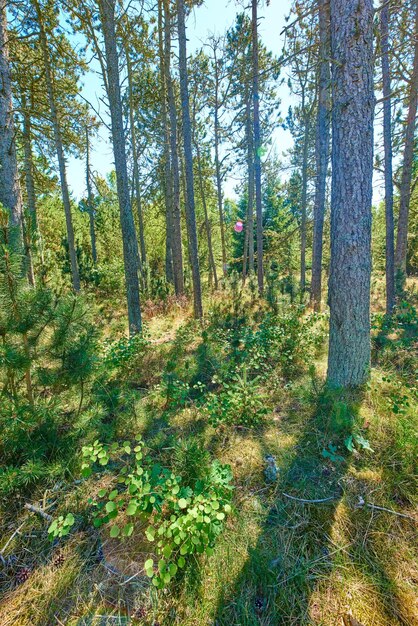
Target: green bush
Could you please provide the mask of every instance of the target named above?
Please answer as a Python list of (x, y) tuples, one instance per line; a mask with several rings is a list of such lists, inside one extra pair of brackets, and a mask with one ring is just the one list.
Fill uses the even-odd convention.
[[(148, 559), (145, 564), (145, 571), (157, 588), (165, 587), (182, 567), (186, 566), (186, 559), (197, 554), (212, 554), (216, 539), (222, 530), (226, 516), (231, 512), (232, 476), (230, 468), (215, 461), (204, 479), (198, 479), (191, 487), (170, 470), (161, 466), (144, 453), (144, 445), (141, 440), (133, 444), (128, 441), (106, 445), (97, 440), (91, 445), (83, 448), (82, 475), (86, 477), (108, 465), (111, 460), (119, 468), (111, 485), (98, 491), (98, 499), (88, 501), (92, 506), (93, 525), (97, 528), (107, 525), (111, 537), (128, 537), (140, 529), (149, 543), (149, 551), (156, 555), (157, 559)], [(52, 537), (62, 530), (67, 531), (66, 516), (51, 523), (50, 532)]]
[(235, 425), (243, 425), (249, 427), (254, 427), (260, 423), (268, 410), (266, 406), (266, 396), (261, 392), (260, 385), (260, 376), (250, 379), (246, 369), (242, 369), (240, 373), (236, 372), (228, 381), (222, 382), (220, 390), (210, 393), (205, 407), (208, 417), (209, 422), (215, 427), (220, 423)]

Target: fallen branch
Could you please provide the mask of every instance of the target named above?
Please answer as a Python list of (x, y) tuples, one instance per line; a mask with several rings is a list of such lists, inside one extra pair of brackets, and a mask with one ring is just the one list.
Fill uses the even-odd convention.
[(333, 496), (321, 499), (305, 499), (296, 497), (283, 492), (282, 495), (292, 500), (303, 503), (310, 504), (317, 504), (331, 501), (336, 500), (340, 497), (338, 496)]
[(39, 507), (32, 505), (28, 503), (25, 503), (24, 508), (38, 515), (47, 521), (50, 522), (53, 520), (52, 516), (47, 513), (42, 509)]

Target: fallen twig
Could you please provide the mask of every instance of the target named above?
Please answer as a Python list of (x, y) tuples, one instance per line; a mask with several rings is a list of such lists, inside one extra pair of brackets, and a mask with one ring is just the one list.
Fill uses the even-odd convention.
[(339, 498), (339, 496), (333, 496), (321, 499), (305, 499), (296, 497), (283, 492), (282, 495), (292, 500), (303, 503), (310, 504), (317, 504), (331, 501), (335, 500)]
[(53, 520), (52, 516), (47, 513), (42, 509), (39, 507), (32, 505), (28, 503), (25, 503), (24, 508), (38, 515), (47, 521), (50, 522)]
[(0, 558), (3, 562), (4, 560), (3, 555), (7, 548), (10, 544), (14, 538), (20, 531), (26, 522), (26, 520), (24, 520), (17, 529), (15, 529), (11, 536), (0, 551)]
[(400, 517), (409, 519), (415, 522), (417, 522), (416, 518), (410, 515), (398, 512), (394, 510), (388, 508), (375, 505), (371, 503), (366, 503), (366, 506), (374, 510), (378, 510), (382, 511), (387, 512)]

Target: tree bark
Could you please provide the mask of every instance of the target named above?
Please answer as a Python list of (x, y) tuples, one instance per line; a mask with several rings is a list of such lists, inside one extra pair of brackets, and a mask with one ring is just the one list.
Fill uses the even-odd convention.
[(54, 138), (55, 148), (58, 160), (61, 190), (66, 222), (67, 237), (72, 275), (72, 286), (77, 293), (80, 289), (80, 283), (79, 272), (76, 254), (74, 232), (72, 219), (70, 198), (66, 173), (66, 166), (60, 122), (57, 111), (49, 51), (46, 32), (43, 19), (42, 10), (39, 4), (38, 0), (33, 0), (36, 12), (39, 29), (39, 39), (43, 57), (46, 87), (50, 109)]
[(142, 329), (138, 277), (139, 265), (137, 240), (130, 199), (125, 143), (118, 60), (115, 26), (115, 0), (100, 0), (99, 3), (105, 48), (108, 92), (110, 111), (113, 148), (115, 164), (117, 188), (122, 236), (129, 329), (131, 335), (139, 333)]
[(208, 213), (202, 170), (200, 149), (197, 140), (195, 143), (196, 147), (197, 163), (198, 167), (199, 187), (202, 204), (204, 211), (205, 227), (207, 239), (208, 249), (209, 267), (213, 276), (215, 290), (218, 290), (218, 281), (216, 265), (214, 258), (211, 230), (211, 226)]
[(257, 10), (258, 0), (252, 0), (252, 44), (253, 76), (253, 99), (254, 103), (253, 108), (254, 138), (254, 163), (255, 185), (256, 223), (257, 263), (257, 273), (259, 294), (262, 294), (264, 289), (263, 250), (263, 230), (261, 180), (261, 137), (259, 113), (259, 69), (258, 46), (258, 37)]
[(395, 268), (403, 279), (406, 275), (407, 245), (409, 213), (414, 150), (414, 142), (417, 112), (418, 98), (418, 1), (415, 1), (414, 55), (413, 68), (409, 89), (409, 97), (408, 114), (406, 122), (406, 129), (400, 190), (400, 198), (399, 213), (397, 235), (395, 259)]
[(182, 295), (184, 291), (183, 256), (182, 247), (181, 215), (180, 204), (180, 178), (178, 154), (177, 139), (177, 113), (175, 97), (170, 67), (171, 63), (171, 18), (169, 0), (163, 0), (164, 10), (164, 67), (168, 102), (170, 159), (172, 182), (172, 246), (174, 285), (176, 295)]
[(184, 153), (185, 163), (186, 193), (186, 214), (188, 229), (193, 287), (194, 303), (194, 313), (196, 318), (201, 318), (203, 314), (198, 252), (198, 246), (195, 211), (194, 183), (193, 168), (192, 137), (191, 129), (187, 67), (186, 37), (184, 0), (176, 0), (177, 4), (178, 31), (179, 43), (179, 63), (180, 85), (181, 103), (182, 109)]
[(319, 20), (319, 43), (320, 47), (319, 84), (318, 104), (316, 124), (316, 140), (315, 144), (316, 174), (314, 209), (312, 264), (311, 292), (310, 297), (311, 304), (316, 312), (321, 311), (322, 279), (323, 226), (325, 214), (326, 192), (326, 180), (329, 156), (329, 134), (330, 126), (329, 122), (330, 106), (330, 71), (329, 60), (330, 56), (329, 43), (329, 0), (318, 0)]
[(87, 198), (89, 218), (89, 225), (91, 245), (93, 262), (95, 267), (97, 264), (97, 250), (96, 241), (95, 224), (92, 192), (91, 185), (90, 156), (90, 143), (89, 130), (86, 124), (86, 178)]
[(214, 70), (215, 74), (214, 115), (214, 131), (215, 165), (216, 179), (217, 195), (219, 218), (221, 240), (223, 276), (225, 276), (227, 272), (227, 260), (225, 236), (225, 230), (223, 208), (222, 181), (220, 166), (219, 147), (219, 136), (220, 132), (219, 115), (219, 92), (220, 86), (219, 73), (215, 45), (214, 48)]
[(127, 66), (128, 89), (129, 103), (129, 113), (132, 155), (133, 165), (133, 171), (135, 198), (138, 220), (138, 224), (140, 251), (140, 261), (143, 278), (145, 279), (144, 269), (147, 262), (146, 246), (145, 242), (143, 216), (141, 198), (141, 192), (139, 174), (139, 167), (136, 140), (134, 113), (133, 86), (132, 65), (129, 53), (129, 46), (125, 44), (125, 55)]
[(34, 242), (37, 237), (37, 224), (35, 196), (32, 167), (31, 133), (30, 130), (30, 118), (27, 111), (25, 98), (22, 93), (21, 103), (22, 101), (22, 113), (23, 119), (22, 130), (22, 134), (24, 153), (24, 167), (27, 196), (27, 210), (22, 213), (22, 223), (23, 235), (27, 265), (28, 281), (31, 286), (35, 286), (35, 277), (33, 261), (33, 247)]
[(395, 305), (395, 279), (394, 256), (394, 226), (393, 203), (393, 182), (392, 159), (392, 134), (391, 111), (392, 107), (391, 100), (391, 84), (389, 58), (389, 4), (384, 0), (380, 13), (381, 58), (382, 68), (383, 96), (383, 123), (384, 157), (385, 199), (386, 243), (386, 312), (389, 317), (392, 313)]
[(7, 23), (6, 8), (7, 0), (0, 0), (0, 202), (8, 211), (11, 225), (21, 228), (22, 212), (22, 202), (17, 164), (13, 113), (12, 88), (9, 56), (7, 36)]
[(306, 288), (306, 251), (307, 229), (307, 196), (308, 174), (309, 137), (310, 131), (310, 123), (309, 116), (305, 116), (304, 123), (304, 137), (303, 144), (302, 167), (302, 178), (301, 201), (301, 241), (300, 264), (300, 289), (302, 299)]
[(251, 96), (248, 94), (246, 106), (246, 131), (247, 157), (248, 194), (247, 205), (246, 227), (244, 247), (243, 276), (244, 280), (247, 274), (247, 254), (248, 256), (248, 269), (249, 273), (253, 273), (255, 268), (254, 261), (254, 187), (255, 183), (254, 164), (254, 144), (253, 121), (251, 105)]
[(158, 5), (158, 31), (160, 74), (160, 87), (161, 111), (163, 138), (164, 182), (163, 180), (166, 220), (166, 237), (165, 272), (167, 282), (174, 283), (174, 276), (172, 246), (173, 222), (173, 187), (171, 166), (170, 159), (170, 133), (168, 121), (167, 102), (167, 84), (165, 65), (167, 61), (165, 54), (165, 49), (166, 43), (164, 39), (163, 24), (163, 0), (159, 0)]
[(371, 216), (373, 157), (373, 120), (375, 103), (373, 89), (373, 0), (330, 0), (330, 16), (333, 108), (332, 113), (332, 166), (331, 257), (329, 287), (330, 329), (327, 382), (330, 386), (345, 387), (356, 386), (365, 382), (369, 374), (370, 360), (370, 286), (371, 264)]

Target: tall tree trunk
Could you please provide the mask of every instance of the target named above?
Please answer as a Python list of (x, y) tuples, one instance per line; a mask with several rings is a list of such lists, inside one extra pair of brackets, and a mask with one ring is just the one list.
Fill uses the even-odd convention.
[(33, 94), (31, 90), (30, 95), (30, 104), (26, 101), (26, 96), (22, 91), (21, 96), (23, 121), (22, 128), (22, 133), (24, 153), (24, 165), (25, 183), (28, 207), (28, 217), (27, 217), (31, 246), (39, 256), (41, 267), (41, 280), (45, 283), (46, 279), (42, 236), (39, 229), (37, 214), (36, 197), (34, 177), (34, 169), (32, 145), (32, 134), (30, 110), (33, 110)]
[(134, 113), (133, 84), (132, 65), (129, 52), (129, 47), (125, 41), (125, 55), (127, 66), (128, 90), (131, 143), (133, 166), (133, 171), (135, 198), (138, 220), (139, 239), (140, 249), (140, 260), (143, 279), (145, 279), (145, 274), (144, 269), (147, 262), (147, 258), (144, 231), (143, 215), (142, 208), (138, 158), (136, 140)]
[(183, 124), (182, 124), (184, 148), (186, 186), (186, 213), (191, 260), (194, 302), (194, 313), (196, 318), (201, 318), (203, 314), (198, 252), (198, 245), (196, 225), (193, 168), (192, 138), (190, 117), (187, 66), (186, 37), (184, 0), (176, 0), (177, 4), (178, 31), (179, 43), (179, 62), (180, 88)]
[(117, 188), (122, 236), (129, 327), (130, 335), (141, 332), (141, 318), (138, 276), (139, 267), (138, 248), (135, 227), (131, 208), (126, 157), (122, 107), (115, 26), (115, 0), (100, 0), (99, 4), (105, 48), (109, 105), (110, 109), (113, 148), (115, 164)]
[(168, 102), (170, 159), (172, 183), (172, 248), (174, 283), (175, 291), (176, 295), (182, 295), (184, 291), (183, 256), (182, 247), (181, 216), (180, 203), (180, 178), (177, 141), (177, 113), (175, 97), (170, 67), (171, 63), (171, 18), (169, 0), (163, 0), (164, 10), (164, 66), (166, 86)]
[(24, 165), (25, 181), (27, 193), (27, 208), (23, 211), (22, 218), (22, 225), (27, 267), (28, 281), (31, 286), (35, 286), (35, 277), (33, 261), (33, 255), (34, 243), (37, 238), (37, 222), (34, 183), (33, 184), (32, 161), (30, 118), (27, 109), (27, 104), (25, 94), (21, 92), (22, 118), (23, 116), (22, 133), (24, 156)]
[(307, 195), (308, 173), (309, 136), (310, 132), (310, 123), (309, 116), (305, 116), (304, 123), (304, 137), (303, 144), (302, 167), (302, 178), (301, 201), (301, 240), (300, 263), (300, 289), (302, 299), (306, 286), (306, 250), (307, 228)]
[(220, 132), (219, 115), (219, 91), (220, 87), (219, 80), (219, 71), (217, 61), (216, 50), (214, 49), (215, 88), (214, 119), (214, 137), (215, 159), (216, 184), (217, 190), (217, 195), (219, 218), (221, 241), (223, 274), (225, 277), (227, 270), (227, 260), (225, 236), (225, 229), (223, 209), (222, 182), (219, 151)]
[(27, 199), (30, 222), (29, 226), (32, 237), (36, 237), (38, 232), (38, 226), (36, 204), (36, 197), (33, 170), (33, 164), (32, 145), (30, 116), (27, 110), (27, 104), (23, 93), (21, 98), (22, 104), (22, 112), (23, 118), (22, 131), (24, 154), (24, 166), (25, 180)]
[(205, 227), (208, 247), (209, 267), (213, 276), (215, 290), (218, 290), (218, 281), (216, 265), (214, 258), (211, 230), (211, 225), (209, 219), (203, 177), (200, 151), (198, 142), (195, 142), (197, 159), (199, 183), (200, 194), (203, 208), (204, 210)]
[(97, 249), (96, 242), (95, 223), (93, 203), (93, 198), (91, 184), (90, 155), (90, 141), (88, 125), (86, 125), (86, 178), (87, 198), (89, 218), (89, 224), (91, 245), (93, 262), (95, 267), (97, 264)]
[(79, 272), (76, 254), (74, 232), (72, 219), (70, 198), (66, 173), (66, 164), (63, 145), (61, 128), (56, 105), (52, 71), (51, 70), (51, 61), (49, 53), (47, 38), (43, 18), (43, 13), (38, 0), (33, 0), (36, 12), (39, 29), (39, 39), (43, 57), (45, 80), (53, 129), (55, 146), (58, 162), (62, 197), (66, 222), (67, 237), (71, 268), (73, 289), (77, 292), (80, 290), (80, 283)]
[(374, 110), (373, 75), (373, 0), (330, 0), (330, 16), (333, 108), (332, 113), (332, 164), (331, 259), (329, 284), (330, 330), (327, 380), (329, 385), (345, 387), (360, 385), (367, 379), (370, 365), (370, 286), (371, 264), (371, 215), (373, 160), (373, 120)]
[(393, 183), (392, 160), (391, 96), (391, 84), (389, 60), (389, 4), (384, 0), (380, 15), (381, 54), (383, 93), (383, 123), (384, 157), (385, 197), (386, 239), (386, 313), (391, 316), (395, 303), (395, 279), (394, 256), (394, 226), (393, 203)]
[(414, 151), (414, 140), (416, 123), (418, 99), (418, 1), (415, 1), (414, 56), (412, 76), (410, 80), (408, 114), (406, 124), (406, 129), (400, 190), (400, 199), (395, 261), (395, 265), (396, 271), (400, 273), (402, 278), (406, 276), (407, 243), (408, 233), (409, 210), (411, 194), (412, 171)]
[(257, 258), (257, 273), (259, 294), (262, 294), (264, 289), (263, 250), (263, 236), (262, 205), (261, 182), (261, 137), (259, 113), (259, 69), (258, 46), (258, 37), (257, 10), (258, 0), (252, 0), (252, 42), (253, 72), (253, 97), (254, 105), (253, 109), (254, 135), (254, 162), (255, 184), (256, 224)]
[(7, 34), (7, 21), (6, 10), (7, 0), (0, 0), (0, 202), (9, 212), (10, 223), (17, 227), (21, 227), (22, 213), (22, 204), (16, 155), (15, 135), (13, 114), (12, 89)]
[(164, 181), (163, 182), (165, 202), (166, 220), (166, 236), (165, 240), (166, 244), (165, 265), (166, 280), (171, 283), (174, 283), (173, 255), (172, 250), (173, 218), (173, 187), (171, 166), (170, 159), (170, 132), (168, 123), (167, 100), (167, 85), (165, 65), (167, 61), (165, 57), (165, 45), (163, 27), (163, 0), (158, 0), (158, 35), (159, 51), (160, 79), (161, 91), (160, 91), (163, 140)]
[(251, 103), (251, 97), (248, 93), (246, 104), (246, 123), (245, 130), (246, 134), (247, 154), (248, 197), (246, 221), (246, 228), (244, 246), (243, 277), (245, 281), (247, 270), (247, 250), (248, 252), (248, 271), (253, 274), (255, 268), (254, 263), (254, 187), (255, 183), (254, 164), (254, 144), (253, 121)]
[(223, 275), (225, 276), (227, 272), (227, 256), (226, 252), (225, 229), (223, 206), (222, 179), (220, 169), (219, 146), (219, 128), (218, 111), (216, 107), (215, 112), (215, 135), (214, 139), (215, 145), (215, 165), (216, 177), (217, 197), (221, 240), (222, 262)]
[(330, 56), (329, 43), (329, 0), (318, 0), (319, 20), (319, 31), (320, 51), (318, 109), (317, 109), (315, 149), (316, 169), (313, 234), (312, 263), (312, 271), (310, 301), (315, 311), (319, 312), (321, 308), (322, 281), (323, 226), (325, 214), (326, 192), (326, 182), (329, 154), (329, 134), (330, 126), (329, 122), (330, 104), (330, 69), (329, 60)]

